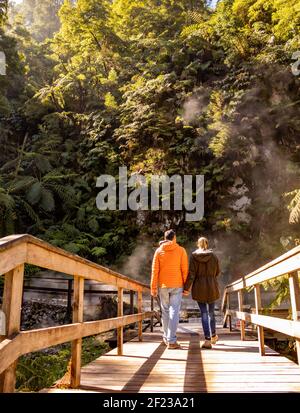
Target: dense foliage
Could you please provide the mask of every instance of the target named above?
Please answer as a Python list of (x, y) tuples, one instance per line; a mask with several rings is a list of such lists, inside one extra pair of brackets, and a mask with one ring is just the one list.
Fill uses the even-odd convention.
[[(6, 77), (0, 77), (0, 236), (16, 232), (29, 232), (73, 252), (105, 264), (111, 264), (131, 253), (140, 233), (156, 242), (164, 228), (171, 224), (176, 227), (184, 243), (203, 232), (213, 239), (223, 259), (223, 267), (235, 276), (294, 246), (299, 228), (299, 190), (300, 133), (299, 78), (291, 73), (292, 54), (300, 48), (300, 0), (221, 0), (214, 11), (203, 0), (116, 0), (112, 1), (72, 0), (24, 0), (21, 5), (11, 5), (8, 22), (2, 21), (0, 47), (6, 54), (8, 68)], [(156, 173), (205, 174), (205, 217), (201, 222), (186, 223), (183, 214), (147, 211), (141, 216), (135, 212), (99, 211), (96, 207), (96, 178), (103, 173), (118, 175), (118, 166), (126, 165), (131, 172), (142, 172), (146, 176)], [(288, 205), (292, 211), (290, 225)]]
[[(38, 391), (42, 389), (51, 387), (55, 382), (63, 377), (67, 370), (70, 361), (71, 353), (71, 344), (69, 343), (63, 345), (52, 347), (46, 350), (41, 351), (22, 356), (18, 362), (16, 379), (17, 379), (16, 387), (19, 392), (34, 391)], [(100, 356), (109, 350), (108, 344), (102, 341), (100, 341), (98, 337), (93, 336), (88, 338), (84, 338), (82, 342), (82, 357), (81, 361), (84, 366)]]

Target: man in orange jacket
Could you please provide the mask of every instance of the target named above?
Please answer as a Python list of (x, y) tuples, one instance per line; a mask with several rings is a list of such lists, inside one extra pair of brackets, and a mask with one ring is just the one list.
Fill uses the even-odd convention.
[(183, 289), (188, 273), (188, 257), (185, 249), (177, 244), (175, 231), (170, 230), (165, 232), (164, 237), (164, 241), (156, 251), (154, 255), (152, 266), (151, 289), (151, 295), (155, 297), (159, 294), (161, 304), (163, 332), (163, 340), (169, 349), (181, 348), (177, 341), (176, 333), (179, 321), (179, 315), (182, 298)]

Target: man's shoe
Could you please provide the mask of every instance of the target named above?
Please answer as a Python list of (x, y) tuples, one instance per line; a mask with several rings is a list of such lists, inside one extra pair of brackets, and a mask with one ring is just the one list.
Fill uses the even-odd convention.
[(163, 343), (167, 346), (168, 346), (168, 342), (164, 337), (163, 339)]
[(206, 349), (212, 349), (212, 347), (211, 340), (205, 340), (205, 341), (201, 347), (201, 348)]
[(212, 337), (211, 340), (211, 344), (215, 345), (219, 339), (218, 335), (216, 335)]
[(168, 349), (181, 349), (181, 348), (180, 344), (176, 342), (177, 343), (169, 343), (168, 345)]

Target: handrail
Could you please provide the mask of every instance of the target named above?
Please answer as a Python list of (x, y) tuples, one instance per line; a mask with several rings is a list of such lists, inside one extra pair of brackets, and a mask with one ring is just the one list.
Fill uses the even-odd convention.
[[(60, 272), (65, 272), (60, 262), (51, 261), (52, 254), (57, 254), (57, 258), (61, 257), (65, 265), (71, 264), (71, 262), (76, 262), (76, 269), (73, 263), (72, 268), (74, 268), (76, 274), (95, 281), (104, 282), (108, 284), (130, 289), (137, 291), (149, 292), (149, 286), (133, 279), (74, 254), (57, 247), (28, 234), (14, 235), (0, 239), (0, 274), (8, 272), (17, 266), (25, 263), (34, 265)], [(47, 258), (43, 252), (49, 252)], [(10, 257), (12, 252), (14, 252), (14, 257)], [(69, 274), (75, 274), (73, 272)]]
[[(240, 321), (241, 339), (245, 341), (245, 323), (248, 322), (258, 325), (259, 350), (261, 355), (265, 355), (264, 340), (264, 327), (282, 333), (295, 339), (298, 358), (298, 364), (300, 364), (300, 292), (298, 272), (300, 269), (300, 245), (291, 250), (243, 277), (226, 286), (225, 288), (221, 307), (224, 314), (224, 327), (227, 327), (227, 320), (229, 320), (231, 329), (231, 318), (236, 316)], [(290, 296), (292, 313), (292, 320), (280, 319), (276, 317), (266, 316), (260, 314), (262, 309), (261, 302), (260, 287), (261, 283), (284, 275), (288, 275), (289, 279)], [(250, 287), (254, 287), (255, 301), (255, 314), (243, 312), (243, 293), (245, 289)], [(230, 308), (230, 294), (236, 292), (238, 295), (238, 312)]]
[[(6, 336), (0, 336), (0, 392), (13, 392), (15, 387), (15, 372), (18, 358), (22, 355), (66, 342), (72, 341), (71, 374), (71, 387), (75, 388), (80, 386), (81, 356), (81, 350), (82, 338), (117, 328), (118, 355), (122, 355), (123, 349), (123, 326), (138, 322), (138, 335), (140, 342), (142, 338), (142, 321), (150, 317), (153, 328), (153, 301), (151, 297), (151, 311), (142, 312), (143, 293), (150, 293), (149, 286), (125, 276), (93, 262), (54, 246), (28, 234), (10, 236), (0, 239), (0, 274), (5, 276), (2, 309), (6, 317)], [(21, 310), (24, 281), (24, 264), (29, 264), (71, 275), (74, 279), (73, 306), (73, 324), (25, 331), (20, 331)], [(83, 322), (84, 286), (85, 278), (117, 287), (118, 295), (118, 317), (90, 322)], [(138, 314), (123, 316), (123, 289), (137, 292), (137, 300)]]

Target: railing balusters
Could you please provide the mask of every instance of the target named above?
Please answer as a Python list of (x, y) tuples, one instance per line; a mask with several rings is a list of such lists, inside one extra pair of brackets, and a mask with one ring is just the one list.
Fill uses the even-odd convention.
[[(300, 320), (300, 295), (299, 280), (297, 271), (289, 274), (289, 279), (290, 297), (292, 312), (292, 318), (295, 322)], [(296, 338), (296, 347), (298, 362), (299, 365), (300, 363), (300, 340)]]
[[(142, 291), (138, 291), (138, 313), (142, 313)], [(138, 321), (138, 335), (139, 341), (142, 341), (142, 319), (139, 323)]]
[[(79, 276), (75, 276), (74, 279), (73, 312), (73, 323), (83, 323), (84, 292), (84, 278)], [(80, 338), (72, 341), (71, 371), (71, 388), (77, 388), (80, 386), (81, 364), (82, 340), (82, 338)]]
[[(22, 299), (23, 293), (24, 269), (24, 265), (22, 264), (6, 274), (5, 273), (5, 278), (2, 309), (6, 317), (6, 337), (9, 338), (20, 331)], [(0, 375), (0, 392), (13, 393), (15, 389), (16, 373), (17, 360)]]
[(135, 291), (131, 290), (130, 293), (130, 314), (134, 314), (134, 303)]
[[(259, 326), (257, 326), (258, 337), (259, 343), (259, 351), (261, 356), (263, 356), (265, 355), (264, 336), (264, 332), (263, 327)], [(258, 284), (254, 286), (255, 302), (256, 315), (257, 314), (259, 314), (261, 309), (261, 302), (260, 285)]]
[[(244, 291), (240, 290), (238, 292), (238, 301), (239, 311), (242, 312), (243, 312), (243, 292)], [(245, 322), (244, 320), (240, 320), (240, 326), (241, 340), (244, 341), (245, 339)]]
[[(118, 354), (119, 356), (123, 355), (123, 327), (119, 327), (117, 330), (117, 340)], [(123, 288), (118, 288), (118, 317), (122, 317), (123, 315)]]
[[(226, 302), (227, 311), (231, 310), (230, 309), (230, 298), (229, 293), (227, 293)], [(231, 332), (232, 330), (232, 318), (230, 314), (228, 314), (229, 324), (229, 328)]]

